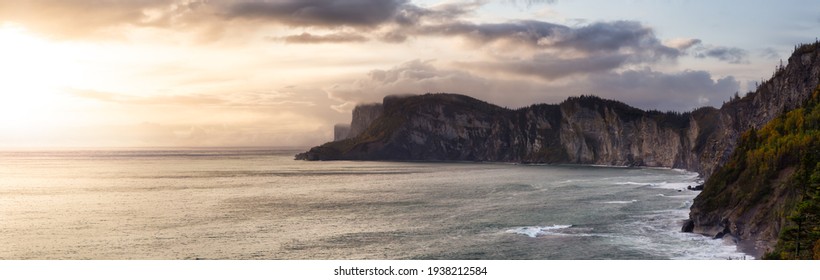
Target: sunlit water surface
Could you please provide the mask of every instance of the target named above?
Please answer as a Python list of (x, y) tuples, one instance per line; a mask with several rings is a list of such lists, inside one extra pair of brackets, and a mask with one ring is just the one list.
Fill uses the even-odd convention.
[(731, 245), (699, 235), (678, 232), (696, 192), (685, 190), (686, 186), (695, 184), (696, 174), (678, 170), (613, 168), (581, 166), (546, 166), (480, 163), (332, 162), (293, 161), (294, 150), (246, 150), (212, 149), (208, 150), (44, 151), (0, 151), (0, 259), (708, 259), (749, 258)]

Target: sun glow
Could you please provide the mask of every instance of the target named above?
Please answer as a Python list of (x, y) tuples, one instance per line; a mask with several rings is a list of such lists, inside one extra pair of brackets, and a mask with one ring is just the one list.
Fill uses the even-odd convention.
[(81, 63), (77, 62), (69, 45), (56, 43), (31, 35), (23, 28), (9, 24), (1, 24), (0, 29), (0, 97), (0, 128), (5, 138), (20, 137), (34, 133), (41, 134), (70, 120), (71, 116), (65, 113), (72, 100), (64, 91), (86, 78)]

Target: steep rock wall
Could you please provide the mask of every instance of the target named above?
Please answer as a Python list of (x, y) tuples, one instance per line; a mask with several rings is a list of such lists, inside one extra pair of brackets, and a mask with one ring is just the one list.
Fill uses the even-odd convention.
[(352, 114), (352, 118), (347, 138), (354, 137), (362, 133), (366, 129), (378, 118), (382, 115), (383, 109), (382, 104), (362, 104), (355, 107)]

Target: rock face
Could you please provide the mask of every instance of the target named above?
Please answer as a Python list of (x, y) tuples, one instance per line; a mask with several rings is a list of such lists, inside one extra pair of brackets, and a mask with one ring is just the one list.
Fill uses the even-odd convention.
[(347, 139), (350, 133), (350, 125), (344, 124), (336, 124), (334, 127), (334, 141), (338, 141), (342, 140)]
[[(742, 98), (734, 98), (719, 109), (706, 107), (687, 113), (666, 113), (636, 109), (625, 104), (592, 96), (572, 97), (557, 105), (539, 104), (515, 110), (506, 109), (462, 95), (452, 94), (432, 94), (402, 97), (385, 97), (383, 105), (373, 104), (355, 108), (348, 139), (324, 144), (297, 155), (296, 159), (315, 160), (371, 160), (480, 161), (597, 164), (628, 166), (647, 166), (680, 168), (698, 172), (707, 178), (729, 159), (742, 133), (750, 128), (759, 128), (774, 118), (803, 104), (820, 82), (820, 52), (817, 44), (800, 46), (789, 59), (786, 67), (779, 68), (773, 77)], [(756, 236), (737, 232), (731, 225), (748, 224), (737, 220), (726, 220), (723, 214), (733, 206), (703, 212), (694, 204), (691, 216), (692, 224), (685, 229), (712, 235), (720, 232), (741, 238), (756, 239)]]
[(383, 109), (382, 104), (364, 104), (362, 105), (358, 105), (354, 108), (352, 116), (352, 120), (349, 129), (349, 133), (347, 138), (355, 137), (360, 134), (366, 129), (378, 118), (382, 115)]

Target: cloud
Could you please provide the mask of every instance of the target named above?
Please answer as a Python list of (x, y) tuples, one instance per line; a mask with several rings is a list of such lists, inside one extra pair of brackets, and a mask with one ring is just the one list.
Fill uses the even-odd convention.
[(18, 22), (33, 30), (59, 37), (88, 37), (112, 27), (126, 24), (146, 26), (156, 24), (158, 19), (151, 16), (152, 12), (164, 11), (170, 7), (168, 1), (158, 0), (115, 1), (99, 0), (82, 0), (60, 1), (40, 0), (12, 1), (2, 0), (0, 4), (0, 18), (6, 21)]
[[(316, 108), (314, 101), (327, 105), (326, 96), (320, 92), (314, 96), (294, 88), (290, 91), (267, 90), (206, 94), (188, 94), (141, 96), (82, 89), (66, 90), (75, 98), (82, 99), (84, 104), (91, 104), (88, 110), (77, 110), (89, 116), (101, 113), (106, 117), (95, 118), (95, 122), (63, 127), (58, 130), (50, 131), (40, 140), (47, 144), (55, 138), (67, 145), (138, 146), (267, 146), (274, 145), (305, 146), (324, 142), (332, 138), (332, 124), (338, 113), (329, 114)], [(87, 101), (103, 102), (105, 106), (98, 106)]]
[[(487, 2), (483, 0), (448, 2), (428, 7), (419, 7), (406, 0), (281, 0), (273, 1), (251, 0), (214, 1), (200, 0), (135, 0), (131, 1), (85, 0), (55, 1), (47, 0), (13, 1), (2, 0), (0, 4), (0, 18), (25, 25), (28, 29), (60, 38), (91, 38), (124, 36), (121, 28), (141, 27), (188, 32), (200, 32), (212, 39), (252, 28), (257, 29), (266, 25), (276, 25), (333, 30), (344, 28), (364, 32), (358, 36), (366, 37), (366, 32), (393, 25), (416, 25), (422, 23), (453, 21), (473, 12)], [(403, 41), (404, 35), (396, 33), (385, 37), (385, 41)]]
[(408, 2), (407, 0), (281, 0), (279, 1), (234, 1), (223, 5), (224, 17), (231, 19), (249, 19), (273, 21), (292, 26), (311, 26), (334, 27), (340, 26), (363, 27), (373, 27), (383, 23), (391, 21)]
[(685, 111), (704, 106), (718, 106), (739, 89), (739, 82), (733, 77), (714, 78), (708, 71), (687, 71), (668, 73), (658, 72), (648, 68), (618, 72), (606, 71), (570, 79), (562, 83), (534, 81), (530, 79), (503, 78), (496, 75), (481, 75), (463, 70), (436, 66), (434, 61), (412, 60), (386, 70), (372, 70), (366, 77), (347, 84), (334, 86), (326, 89), (328, 97), (341, 103), (337, 109), (341, 111), (351, 109), (354, 103), (379, 102), (385, 95), (400, 94), (421, 94), (429, 92), (445, 92), (465, 94), (500, 105), (514, 108), (539, 103), (557, 103), (572, 95), (593, 94), (606, 98), (620, 100), (630, 105), (645, 109)]
[(587, 74), (615, 69), (626, 63), (631, 58), (626, 55), (607, 55), (568, 59), (547, 55), (538, 55), (525, 59), (507, 59), (490, 62), (458, 63), (484, 72), (507, 73), (519, 75), (536, 77), (548, 80), (553, 80), (573, 75)]
[(681, 51), (684, 51), (696, 45), (698, 45), (702, 43), (703, 42), (699, 39), (687, 38), (677, 38), (669, 40), (665, 43), (665, 44), (670, 47), (677, 49)]
[[(411, 60), (386, 70), (373, 70), (368, 73), (366, 78), (356, 80), (350, 83), (334, 85), (325, 89), (329, 98), (340, 102), (344, 105), (335, 109), (349, 109), (351, 104), (373, 102), (380, 102), (384, 96), (400, 94), (415, 94), (429, 92), (455, 92), (465, 90), (479, 90), (485, 82), (480, 82), (478, 78), (462, 71), (437, 69), (431, 61)], [(343, 103), (351, 103), (346, 105)]]
[(299, 35), (292, 35), (276, 39), (286, 42), (284, 43), (303, 44), (337, 43), (364, 42), (369, 41), (369, 39), (359, 34), (342, 32), (338, 33), (333, 33), (325, 35), (315, 35), (305, 32), (304, 32)]
[(741, 64), (748, 63), (748, 52), (742, 49), (734, 47), (710, 46), (702, 46), (697, 48), (695, 56), (697, 58), (705, 58), (709, 57), (718, 59), (718, 60), (727, 62), (731, 64)]
[(133, 105), (219, 105), (226, 104), (226, 101), (212, 96), (202, 95), (173, 95), (147, 96), (135, 96), (123, 94), (99, 91), (88, 89), (73, 89), (65, 89), (70, 94), (77, 97), (105, 102)]
[(648, 55), (655, 57), (677, 57), (681, 53), (676, 49), (663, 45), (660, 40), (656, 37), (652, 29), (637, 22), (631, 21), (617, 21), (613, 22), (599, 22), (578, 28), (563, 30), (569, 32), (559, 32), (556, 36), (539, 39), (538, 44), (542, 46), (565, 48), (567, 47), (588, 53), (605, 52), (614, 52), (626, 50), (636, 54)]
[(765, 48), (760, 51), (760, 57), (761, 57), (768, 60), (775, 60), (781, 57), (779, 53), (776, 49), (772, 48)]
[(469, 49), (486, 48), (489, 55), (481, 58), (476, 61), (458, 62), (459, 65), (487, 73), (536, 77), (546, 80), (554, 80), (574, 76), (620, 69), (626, 66), (649, 64), (665, 61), (674, 61), (679, 57), (686, 54), (686, 50), (699, 43), (698, 39), (682, 39), (674, 41), (667, 45), (657, 38), (653, 30), (637, 22), (628, 21), (600, 22), (578, 27), (572, 27), (540, 21), (529, 20), (500, 23), (477, 24), (466, 22), (456, 22), (416, 27), (408, 32), (426, 36), (459, 36), (473, 43)]
[(479, 8), (487, 3), (487, 0), (476, 0), (472, 1), (446, 2), (425, 8), (409, 4), (404, 5), (396, 15), (394, 22), (404, 26), (409, 26), (418, 25), (424, 22), (428, 23), (433, 22), (450, 22), (455, 21), (466, 15), (472, 14)]
[(345, 26), (363, 29), (376, 28), (383, 24), (396, 22), (400, 11), (408, 9), (422, 9), (412, 5), (406, 0), (284, 0), (272, 1), (250, 0), (217, 1), (197, 0), (136, 0), (122, 1), (100, 0), (78, 0), (62, 1), (40, 0), (12, 1), (2, 0), (0, 4), (0, 18), (25, 25), (28, 29), (61, 38), (94, 38), (102, 36), (123, 36), (115, 29), (126, 27), (144, 27), (159, 28), (180, 31), (203, 31), (222, 35), (227, 32), (223, 29), (252, 24), (258, 29), (259, 23), (303, 27), (316, 27), (333, 29)]
[(76, 97), (104, 102), (128, 105), (153, 106), (209, 106), (218, 107), (261, 108), (281, 106), (291, 106), (295, 105), (306, 106), (314, 106), (315, 104), (293, 93), (288, 92), (270, 91), (253, 91), (235, 92), (212, 94), (178, 94), (168, 95), (138, 96), (116, 93), (106, 92), (89, 89), (76, 89), (72, 88), (65, 91), (71, 95)]
[(405, 31), (413, 35), (455, 36), (461, 36), (479, 44), (491, 43), (497, 41), (505, 41), (523, 44), (530, 47), (537, 47), (541, 38), (548, 38), (554, 35), (561, 30), (569, 30), (566, 26), (539, 21), (529, 20), (503, 23), (489, 23), (479, 24), (468, 22), (454, 22), (441, 24), (420, 26), (414, 29)]
[(501, 23), (485, 23), (479, 24), (460, 21), (434, 25), (427, 25), (418, 27), (414, 30), (407, 30), (413, 35), (461, 36), (476, 43), (483, 44), (501, 41), (512, 42), (538, 49), (570, 49), (586, 53), (613, 52), (624, 50), (629, 50), (639, 52), (652, 52), (662, 56), (675, 56), (680, 54), (676, 48), (665, 46), (655, 35), (653, 30), (637, 22), (630, 21), (598, 22), (577, 28), (573, 28), (558, 24), (534, 20), (524, 20)]
[(546, 4), (548, 5), (557, 3), (557, 0), (503, 0), (500, 2), (516, 5), (524, 5), (528, 8), (532, 7), (533, 5)]
[(733, 77), (714, 78), (708, 71), (694, 71), (690, 70), (672, 73), (666, 73), (654, 71), (649, 68), (639, 70), (630, 70), (619, 73), (612, 72), (599, 74), (591, 76), (587, 82), (573, 85), (573, 89), (609, 98), (623, 101), (628, 104), (645, 109), (673, 110), (681, 112), (704, 106), (710, 106), (717, 107), (730, 96), (739, 90), (739, 82)]

